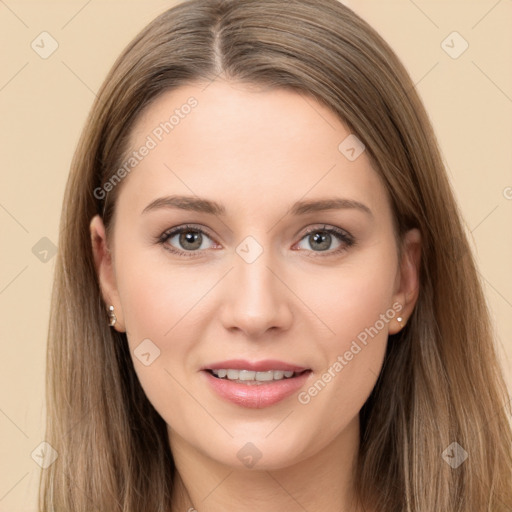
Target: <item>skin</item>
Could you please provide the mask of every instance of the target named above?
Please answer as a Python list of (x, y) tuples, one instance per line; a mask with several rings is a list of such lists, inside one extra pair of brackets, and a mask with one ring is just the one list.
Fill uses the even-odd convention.
[[(403, 306), (401, 316), (407, 321), (418, 297), (420, 233), (413, 229), (405, 235), (403, 257), (399, 262), (388, 191), (364, 152), (351, 162), (337, 148), (350, 132), (334, 114), (311, 98), (290, 91), (259, 88), (218, 79), (210, 84), (192, 84), (166, 93), (152, 103), (136, 123), (131, 135), (131, 149), (139, 148), (156, 127), (193, 95), (199, 103), (137, 166), (121, 183), (111, 239), (107, 239), (101, 217), (94, 217), (90, 225), (96, 266), (105, 303), (114, 305), (118, 331), (126, 332), (136, 372), (146, 395), (168, 425), (169, 439), (177, 470), (173, 510), (237, 511), (359, 511), (353, 491), (353, 476), (359, 441), (359, 412), (375, 384), (382, 365), (388, 336), (401, 329), (395, 315), (368, 343), (308, 404), (301, 404), (295, 394), (270, 407), (250, 410), (222, 399), (207, 386), (200, 368), (210, 363), (235, 358), (252, 360), (277, 359), (312, 369), (303, 390), (307, 390), (347, 350), (360, 332), (371, 326), (397, 302)], [(222, 216), (167, 207), (141, 213), (154, 199), (171, 194), (194, 195), (221, 203), (227, 210)], [(341, 197), (363, 202), (373, 214), (352, 208), (293, 215), (288, 212), (295, 201), (331, 198)], [(191, 223), (207, 232), (199, 249), (181, 244), (178, 235), (161, 245), (155, 240), (168, 229)], [(338, 227), (350, 233), (357, 243), (351, 246), (333, 236), (323, 252), (304, 231), (313, 226), (322, 234), (324, 225)], [(148, 337), (161, 353), (148, 367), (141, 363), (132, 351)], [(264, 251), (250, 264), (235, 251), (246, 236), (252, 236)], [(251, 469), (245, 466), (236, 453), (250, 441), (263, 455)], [(195, 253), (194, 257), (179, 256), (165, 249), (165, 245)]]

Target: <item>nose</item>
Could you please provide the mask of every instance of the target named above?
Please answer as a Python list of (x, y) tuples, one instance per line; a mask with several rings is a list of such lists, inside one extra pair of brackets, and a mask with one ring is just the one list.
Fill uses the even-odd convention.
[(289, 329), (293, 321), (292, 304), (293, 293), (286, 287), (286, 279), (264, 251), (256, 260), (250, 263), (235, 254), (233, 259), (234, 267), (223, 281), (223, 298), (220, 317), (223, 325), (228, 331), (241, 331), (247, 338), (258, 339), (262, 337), (268, 332)]

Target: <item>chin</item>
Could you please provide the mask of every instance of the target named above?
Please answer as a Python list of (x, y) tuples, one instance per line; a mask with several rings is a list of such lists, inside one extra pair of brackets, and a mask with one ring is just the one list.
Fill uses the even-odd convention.
[(270, 434), (266, 431), (249, 435), (237, 435), (227, 443), (215, 443), (216, 450), (212, 452), (211, 447), (206, 453), (210, 458), (234, 469), (261, 470), (277, 470), (289, 467), (306, 458), (308, 452), (314, 451), (314, 446), (307, 444), (304, 439), (300, 439), (289, 431), (282, 431), (280, 435), (275, 432)]

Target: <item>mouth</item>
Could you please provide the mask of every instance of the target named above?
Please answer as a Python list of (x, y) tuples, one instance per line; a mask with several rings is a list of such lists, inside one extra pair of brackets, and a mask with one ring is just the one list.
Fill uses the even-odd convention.
[(201, 372), (205, 377), (205, 382), (217, 396), (234, 404), (246, 408), (259, 409), (271, 406), (280, 402), (300, 391), (302, 387), (306, 385), (313, 370), (311, 369), (275, 360), (269, 360), (254, 362), (243, 360), (231, 360), (215, 363), (201, 368)]
[(262, 385), (266, 383), (281, 381), (295, 378), (305, 373), (312, 372), (309, 369), (300, 371), (280, 370), (257, 371), (245, 369), (237, 369), (221, 368), (219, 369), (207, 369), (206, 371), (216, 378), (230, 381), (234, 383), (249, 385)]

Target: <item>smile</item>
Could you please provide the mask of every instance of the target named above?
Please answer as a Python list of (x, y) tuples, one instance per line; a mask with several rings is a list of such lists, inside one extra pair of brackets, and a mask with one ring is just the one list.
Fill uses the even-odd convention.
[[(230, 361), (231, 364), (217, 364), (215, 368), (203, 368), (201, 373), (204, 377), (209, 388), (218, 397), (237, 406), (253, 409), (260, 409), (274, 405), (299, 392), (305, 386), (313, 370), (283, 364), (246, 363)], [(229, 368), (236, 365), (241, 368)], [(251, 366), (257, 369), (245, 369)], [(273, 370), (268, 368), (274, 366)]]

